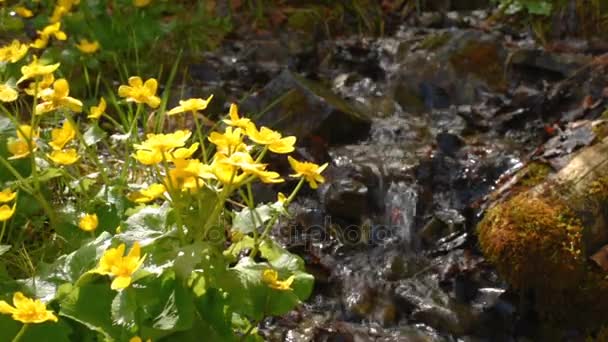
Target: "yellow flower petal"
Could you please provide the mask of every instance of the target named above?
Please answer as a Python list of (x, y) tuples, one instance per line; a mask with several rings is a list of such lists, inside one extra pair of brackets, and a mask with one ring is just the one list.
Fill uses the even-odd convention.
[(25, 7), (23, 6), (19, 6), (14, 9), (14, 10), (16, 14), (23, 18), (29, 18), (33, 16), (33, 12)]
[(95, 120), (100, 118), (104, 113), (106, 109), (106, 102), (105, 100), (102, 96), (98, 105), (99, 106), (92, 106), (90, 110), (90, 114), (89, 114), (88, 118), (93, 119)]
[(0, 84), (0, 101), (5, 102), (11, 102), (15, 101), (18, 97), (18, 92), (12, 87), (6, 84)]
[(81, 39), (77, 45), (75, 46), (83, 53), (88, 54), (92, 54), (98, 51), (100, 47), (99, 43), (96, 41), (91, 42), (86, 39)]
[(36, 56), (34, 56), (32, 62), (29, 64), (21, 67), (22, 77), (18, 80), (17, 84), (18, 84), (27, 79), (35, 78), (41, 76), (53, 73), (60, 65), (60, 63), (58, 63), (47, 65), (41, 64), (38, 60)]
[(14, 213), (16, 208), (16, 204), (15, 204), (11, 207), (10, 208), (7, 204), (3, 204), (5, 205), (0, 206), (0, 222), (2, 222), (6, 221), (12, 217)]
[(133, 5), (137, 7), (144, 7), (150, 4), (151, 2), (151, 0), (133, 0)]
[(64, 148), (66, 144), (73, 140), (76, 135), (76, 130), (69, 120), (66, 120), (61, 128), (52, 129), (51, 133), (52, 141), (48, 144), (55, 150), (60, 150)]
[[(7, 147), (8, 151), (13, 155), (7, 159), (9, 160), (20, 159), (27, 157), (32, 151), (30, 151), (30, 146), (27, 141), (20, 139), (9, 138), (7, 143)], [(34, 151), (38, 148), (32, 141), (33, 149)]]
[(29, 48), (27, 44), (23, 44), (19, 41), (15, 39), (10, 44), (6, 46), (0, 47), (0, 62), (4, 62), (15, 63), (25, 56)]
[(78, 227), (84, 231), (89, 232), (95, 231), (98, 226), (98, 218), (96, 214), (84, 214), (79, 221)]
[(198, 98), (193, 98), (186, 100), (180, 100), (179, 103), (180, 105), (174, 108), (167, 112), (167, 115), (173, 115), (184, 112), (190, 112), (201, 111), (207, 108), (209, 103), (213, 97), (213, 94), (206, 99)]
[(157, 81), (153, 78), (146, 80), (144, 84), (139, 76), (133, 76), (128, 79), (129, 86), (121, 85), (118, 90), (119, 96), (126, 98), (128, 102), (145, 103), (152, 108), (157, 108), (160, 104), (161, 101), (159, 97), (155, 95), (157, 88)]
[(11, 201), (15, 199), (17, 194), (17, 192), (13, 192), (10, 188), (6, 188), (1, 191), (0, 192), (0, 203), (6, 203)]
[(288, 156), (288, 160), (292, 168), (296, 173), (291, 175), (291, 177), (302, 177), (308, 181), (309, 185), (312, 189), (316, 189), (318, 187), (318, 183), (323, 183), (325, 180), (321, 173), (328, 167), (328, 162), (320, 166), (314, 163), (308, 162), (300, 162), (296, 160), (290, 156)]
[(58, 319), (52, 311), (46, 309), (46, 305), (38, 299), (31, 299), (26, 297), (20, 292), (16, 292), (13, 296), (13, 303), (14, 307), (3, 301), (0, 302), (0, 313), (7, 314), (11, 314), (12, 318), (25, 324), (34, 323), (42, 323), (48, 321), (58, 322)]
[(75, 149), (69, 149), (67, 150), (55, 150), (50, 153), (52, 154), (47, 154), (47, 157), (55, 163), (61, 165), (70, 165), (74, 163), (80, 159), (80, 157)]

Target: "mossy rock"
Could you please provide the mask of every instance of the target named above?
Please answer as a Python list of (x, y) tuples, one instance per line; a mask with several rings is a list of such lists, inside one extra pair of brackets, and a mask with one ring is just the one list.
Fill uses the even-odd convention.
[(477, 229), (480, 246), (487, 259), (495, 265), (498, 271), (513, 288), (524, 292), (529, 291), (533, 292), (535, 308), (543, 318), (553, 322), (565, 323), (592, 328), (602, 322), (592, 317), (604, 317), (608, 312), (608, 281), (605, 273), (587, 260), (587, 245), (584, 240), (585, 226), (579, 212), (572, 209), (572, 204), (558, 195), (560, 186), (552, 187), (545, 183), (544, 191), (530, 191), (522, 192), (488, 210)]
[(585, 262), (582, 256), (582, 244), (581, 239), (583, 228), (576, 218), (564, 203), (557, 199), (540, 198), (524, 192), (490, 209), (478, 226), (479, 239), (482, 250), (489, 260), (494, 263), (502, 276), (516, 289), (539, 288), (547, 288), (551, 290), (561, 290), (576, 287), (582, 280)]

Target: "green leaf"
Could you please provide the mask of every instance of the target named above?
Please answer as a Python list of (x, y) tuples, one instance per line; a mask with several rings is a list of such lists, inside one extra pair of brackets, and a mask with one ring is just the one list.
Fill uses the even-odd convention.
[(0, 256), (4, 254), (11, 249), (11, 245), (0, 245)]
[(131, 216), (121, 226), (122, 233), (118, 234), (115, 238), (124, 242), (133, 243), (136, 241), (143, 245), (151, 244), (161, 238), (172, 235), (174, 232), (168, 221), (168, 213), (172, 210), (167, 202), (160, 207), (156, 206), (147, 206)]
[(60, 177), (63, 175), (62, 170), (58, 168), (54, 168), (53, 167), (49, 168), (45, 168), (38, 174), (38, 178), (40, 182), (46, 182), (52, 179)]
[(551, 14), (552, 12), (552, 3), (547, 1), (531, 0), (527, 0), (529, 1), (522, 1), (522, 2), (525, 6), (528, 12), (531, 14), (547, 16)]
[(245, 234), (251, 233), (255, 229), (261, 227), (265, 223), (271, 218), (274, 211), (270, 205), (261, 205), (253, 210), (253, 211), (248, 208), (245, 208), (236, 214), (233, 220), (232, 225), (232, 229)]
[(99, 332), (109, 339), (118, 338), (122, 335), (120, 328), (113, 325), (111, 314), (112, 310), (112, 302), (117, 293), (110, 289), (109, 282), (101, 284), (97, 284), (89, 283), (73, 288), (71, 292), (60, 301), (60, 309), (59, 314), (85, 325), (90, 329)]
[[(52, 341), (65, 342), (69, 342), (71, 341), (69, 337), (72, 331), (71, 327), (60, 319), (58, 322), (46, 322), (38, 324), (30, 324), (27, 328), (19, 341), (26, 342)], [(19, 330), (23, 327), (22, 323), (13, 320), (7, 315), (0, 315), (0, 341), (13, 341), (14, 337), (18, 334)]]
[(111, 317), (114, 324), (132, 330), (136, 327), (136, 318), (137, 304), (135, 294), (131, 287), (119, 292), (111, 303)]
[(263, 257), (267, 259), (270, 265), (281, 275), (285, 276), (294, 275), (295, 278), (292, 284), (293, 291), (298, 297), (302, 301), (308, 298), (312, 291), (314, 283), (314, 277), (311, 275), (305, 272), (305, 265), (303, 260), (298, 256), (289, 252), (271, 239), (267, 239), (260, 244), (260, 252)]
[(53, 283), (57, 285), (65, 283), (74, 283), (85, 273), (95, 267), (99, 259), (105, 250), (109, 247), (111, 235), (107, 232), (103, 232), (94, 240), (84, 245), (77, 250), (67, 255), (62, 256), (55, 262), (51, 265), (42, 265), (39, 278)]
[(93, 125), (88, 128), (83, 135), (84, 141), (87, 146), (91, 146), (95, 144), (105, 138), (106, 134), (106, 132), (104, 131), (96, 125)]
[(176, 281), (174, 286), (174, 292), (171, 294), (166, 302), (162, 312), (154, 319), (153, 328), (161, 330), (187, 330), (192, 326), (195, 308), (193, 303), (194, 299), (192, 293), (189, 289), (182, 285), (182, 282)]

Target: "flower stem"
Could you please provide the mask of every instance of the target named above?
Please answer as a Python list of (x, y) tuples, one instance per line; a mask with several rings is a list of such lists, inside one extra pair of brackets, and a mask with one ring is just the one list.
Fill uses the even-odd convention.
[[(265, 227), (258, 241), (263, 241), (269, 233), (271, 229), (279, 218), (280, 213), (276, 213), (269, 221)], [(305, 180), (304, 178), (301, 178), (299, 182), (294, 189), (290, 195), (283, 204), (283, 208), (288, 208), (289, 205), (293, 200), (303, 185)], [(252, 253), (249, 255), (254, 259), (256, 255), (258, 250), (258, 244), (256, 243), (253, 248)]]
[(25, 323), (27, 324), (23, 324), (23, 325), (17, 334), (12, 340), (12, 342), (20, 342), (23, 337), (29, 326), (29, 324)]

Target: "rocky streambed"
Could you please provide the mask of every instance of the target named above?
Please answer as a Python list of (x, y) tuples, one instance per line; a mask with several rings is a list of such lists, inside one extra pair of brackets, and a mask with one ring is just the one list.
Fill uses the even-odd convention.
[[(295, 312), (260, 323), (260, 330), (269, 341), (512, 341), (537, 340), (551, 330), (565, 340), (585, 340), (589, 332), (576, 326), (556, 325), (539, 316), (526, 292), (512, 290), (480, 252), (475, 228), (488, 205), (502, 195), (537, 183), (563, 167), (575, 152), (606, 136), (602, 115), (608, 98), (606, 59), (596, 56), (600, 51), (587, 51), (584, 44), (564, 52), (546, 51), (527, 35), (498, 27), (486, 32), (481, 24), (488, 15), (484, 10), (442, 14), (440, 21), (431, 12), (414, 21), (400, 23), (382, 38), (352, 36), (320, 41), (313, 35), (287, 30), (278, 34), (246, 34), (225, 42), (218, 51), (191, 60), (189, 86), (183, 90), (190, 97), (205, 97), (213, 91), (219, 101), (239, 101), (242, 113), (258, 113), (258, 123), (298, 136), (300, 156), (320, 163), (329, 162), (325, 183), (316, 191), (305, 192), (291, 207), (292, 219), (278, 224), (273, 233), (286, 247), (302, 256), (316, 281), (314, 295)], [(288, 172), (283, 160), (268, 160), (277, 169)], [(272, 200), (272, 195), (259, 190), (257, 199)], [(221, 106), (212, 112), (226, 112)]]

